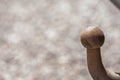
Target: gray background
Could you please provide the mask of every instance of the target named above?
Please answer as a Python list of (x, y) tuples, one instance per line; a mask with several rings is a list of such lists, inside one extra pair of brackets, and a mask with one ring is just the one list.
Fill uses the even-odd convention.
[(93, 80), (89, 74), (87, 69), (86, 58), (86, 49), (81, 45), (79, 37), (81, 31), (89, 26), (98, 26), (104, 31), (106, 39), (104, 44), (102, 48), (102, 57), (105, 67), (116, 72), (120, 72), (120, 51), (119, 53), (120, 47), (120, 11), (113, 5), (107, 0), (0, 0), (0, 80)]

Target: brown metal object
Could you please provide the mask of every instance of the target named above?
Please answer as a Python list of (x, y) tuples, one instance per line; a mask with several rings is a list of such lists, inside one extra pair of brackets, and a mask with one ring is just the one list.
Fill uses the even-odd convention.
[(120, 9), (120, 0), (110, 0), (116, 7)]
[(87, 48), (87, 62), (89, 71), (91, 75), (94, 80), (120, 80), (120, 76), (119, 75), (114, 73), (115, 74), (113, 74), (105, 69), (103, 64), (102, 63), (101, 56), (100, 47), (103, 45), (105, 37), (104, 36), (104, 32), (103, 34), (102, 30), (97, 27), (89, 27), (83, 31), (80, 36), (81, 40), (81, 42), (83, 45), (83, 46)]

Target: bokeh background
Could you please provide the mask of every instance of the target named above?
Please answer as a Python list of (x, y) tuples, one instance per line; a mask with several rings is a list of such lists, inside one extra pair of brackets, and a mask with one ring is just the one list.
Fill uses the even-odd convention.
[(0, 0), (0, 80), (93, 80), (88, 72), (86, 61), (86, 49), (81, 45), (79, 36), (81, 31), (89, 26), (98, 26), (104, 31), (105, 35), (105, 42), (102, 48), (102, 59), (104, 64), (106, 68), (120, 73), (120, 11), (108, 0)]

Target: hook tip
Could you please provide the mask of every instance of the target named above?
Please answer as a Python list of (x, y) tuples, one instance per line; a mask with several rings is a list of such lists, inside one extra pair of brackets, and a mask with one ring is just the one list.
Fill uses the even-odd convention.
[(91, 26), (87, 28), (81, 32), (80, 36), (81, 42), (83, 45), (85, 47), (90, 49), (99, 48), (103, 45), (104, 41), (104, 34), (102, 30), (98, 27), (94, 26)]

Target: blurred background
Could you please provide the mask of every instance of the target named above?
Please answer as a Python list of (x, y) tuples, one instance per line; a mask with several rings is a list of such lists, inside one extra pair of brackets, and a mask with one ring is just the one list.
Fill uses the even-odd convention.
[(86, 49), (81, 45), (79, 36), (82, 30), (90, 26), (98, 26), (104, 31), (105, 35), (105, 42), (102, 48), (102, 59), (105, 67), (116, 72), (120, 72), (120, 16), (120, 11), (108, 0), (0, 0), (0, 80), (93, 80), (88, 72), (86, 61)]

